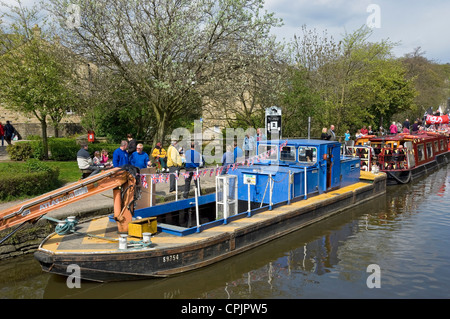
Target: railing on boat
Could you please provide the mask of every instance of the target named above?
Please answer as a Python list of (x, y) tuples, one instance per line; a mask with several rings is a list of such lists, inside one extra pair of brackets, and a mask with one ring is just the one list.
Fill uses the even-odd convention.
[[(235, 220), (252, 216), (260, 212), (272, 209), (280, 205), (289, 204), (295, 199), (308, 199), (308, 172), (317, 168), (311, 167), (305, 167), (297, 172), (297, 174), (302, 174), (303, 187), (301, 196), (293, 197), (294, 192), (292, 188), (295, 187), (294, 182), (294, 173), (289, 170), (287, 173), (288, 190), (286, 200), (273, 203), (274, 186), (278, 183), (283, 182), (285, 178), (281, 180), (275, 180), (269, 172), (266, 187), (268, 191), (269, 202), (264, 206), (265, 195), (257, 208), (251, 209), (252, 203), (250, 196), (250, 188), (254, 185), (251, 181), (245, 183), (239, 187), (247, 187), (248, 191), (247, 202), (247, 210), (240, 212), (237, 211), (237, 192), (238, 184), (236, 175), (226, 175), (216, 176), (216, 193), (201, 195), (196, 187), (194, 187), (194, 198), (181, 199), (140, 209), (135, 212), (137, 218), (143, 218), (154, 217), (173, 212), (181, 211), (187, 209), (195, 209), (195, 225), (192, 227), (184, 227), (163, 223), (158, 223), (158, 230), (167, 233), (178, 236), (186, 236), (207, 229), (228, 223)], [(201, 224), (199, 213), (199, 207), (206, 204), (210, 204), (216, 202), (216, 207), (222, 207), (221, 214), (217, 215), (217, 208), (216, 213), (217, 219), (206, 223)], [(230, 190), (230, 178), (235, 180), (234, 187)], [(230, 204), (236, 207), (232, 212), (230, 209)], [(218, 192), (228, 196), (218, 196)], [(234, 193), (231, 199), (228, 193)], [(111, 216), (109, 220), (113, 221)]]
[[(355, 145), (353, 146), (346, 146), (345, 150), (345, 154), (349, 156), (355, 157), (359, 157), (360, 158), (360, 162), (361, 170), (367, 171), (371, 171), (372, 169), (372, 164), (374, 164), (373, 158), (374, 154), (375, 153), (373, 148), (369, 146), (365, 145)], [(375, 163), (376, 165), (376, 160)]]

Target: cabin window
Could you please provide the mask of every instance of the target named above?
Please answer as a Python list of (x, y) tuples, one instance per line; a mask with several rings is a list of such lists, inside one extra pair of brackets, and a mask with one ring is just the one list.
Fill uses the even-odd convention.
[(373, 151), (374, 151), (373, 156), (378, 158), (378, 156), (381, 152), (382, 148), (382, 145), (379, 143), (373, 143), (371, 144)]
[(438, 141), (435, 141), (434, 144), (435, 148), (434, 146), (435, 153), (438, 153), (439, 151), (439, 145)]
[(423, 144), (419, 144), (417, 147), (418, 155), (418, 161), (422, 161), (425, 160), (424, 146)]
[(431, 158), (433, 156), (432, 143), (427, 143), (427, 158)]
[(295, 147), (291, 146), (286, 146), (284, 147), (283, 147), (280, 153), (280, 160), (283, 161), (296, 161), (296, 151)]
[(278, 158), (278, 145), (273, 145), (262, 144), (258, 145), (258, 154), (262, 154), (266, 152), (269, 152), (267, 158), (265, 159), (270, 160), (277, 160)]
[(317, 148), (315, 147), (310, 147), (300, 146), (298, 149), (299, 154), (298, 155), (298, 162), (301, 164), (309, 164), (307, 165), (315, 164), (317, 161)]
[(445, 140), (441, 139), (440, 142), (441, 151), (444, 151), (445, 150), (444, 141)]

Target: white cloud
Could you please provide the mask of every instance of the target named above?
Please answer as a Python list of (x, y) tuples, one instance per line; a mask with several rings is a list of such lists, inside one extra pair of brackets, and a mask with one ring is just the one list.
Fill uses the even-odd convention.
[(369, 4), (377, 4), (380, 9), (381, 27), (374, 30), (371, 40), (376, 41), (383, 39), (389, 39), (394, 42), (402, 43), (393, 51), (398, 57), (413, 51), (416, 47), (421, 46), (423, 51), (427, 51), (427, 57), (441, 63), (450, 63), (450, 43), (443, 36), (450, 28), (450, 20), (448, 16), (450, 12), (450, 1), (444, 0), (421, 1), (417, 0), (413, 1), (399, 0), (394, 1), (384, 0), (295, 0), (291, 1), (281, 0), (267, 0), (265, 7), (270, 12), (274, 12), (276, 16), (283, 19), (284, 23), (283, 27), (275, 29), (274, 32), (280, 39), (284, 38), (288, 41), (292, 39), (294, 34), (301, 35), (301, 25), (305, 25), (311, 29), (315, 28), (320, 31), (325, 30), (336, 39), (340, 39), (345, 32), (351, 32), (365, 24), (371, 12), (366, 12)]

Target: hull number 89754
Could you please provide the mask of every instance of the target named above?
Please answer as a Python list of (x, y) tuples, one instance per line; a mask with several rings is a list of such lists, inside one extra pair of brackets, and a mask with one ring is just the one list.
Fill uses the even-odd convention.
[(163, 263), (172, 262), (178, 261), (180, 258), (179, 259), (179, 254), (172, 254), (174, 255), (170, 255), (164, 256), (162, 257), (162, 261)]

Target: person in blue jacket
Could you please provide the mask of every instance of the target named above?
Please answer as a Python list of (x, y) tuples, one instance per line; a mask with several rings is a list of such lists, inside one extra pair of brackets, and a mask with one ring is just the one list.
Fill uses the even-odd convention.
[[(195, 171), (197, 170), (197, 168), (201, 166), (202, 162), (202, 158), (201, 154), (197, 151), (195, 149), (195, 143), (191, 141), (191, 149), (185, 152), (185, 160), (186, 158), (185, 166), (186, 172), (190, 172), (189, 173), (188, 177), (185, 178), (185, 186), (183, 196), (185, 199), (188, 198), (190, 187), (191, 180)], [(195, 187), (198, 187), (198, 181), (199, 183), (198, 177), (194, 179)]]
[(129, 164), (129, 159), (127, 151), (128, 143), (126, 140), (122, 141), (120, 147), (116, 149), (113, 153), (113, 166), (116, 167), (120, 167)]
[(136, 167), (141, 168), (146, 168), (151, 164), (149, 160), (149, 157), (147, 153), (143, 152), (143, 144), (139, 143), (136, 148), (136, 151), (132, 153), (130, 160), (130, 164)]
[(242, 161), (243, 157), (243, 152), (241, 148), (237, 146), (237, 142), (234, 142), (234, 151), (233, 149), (234, 157), (234, 163)]

